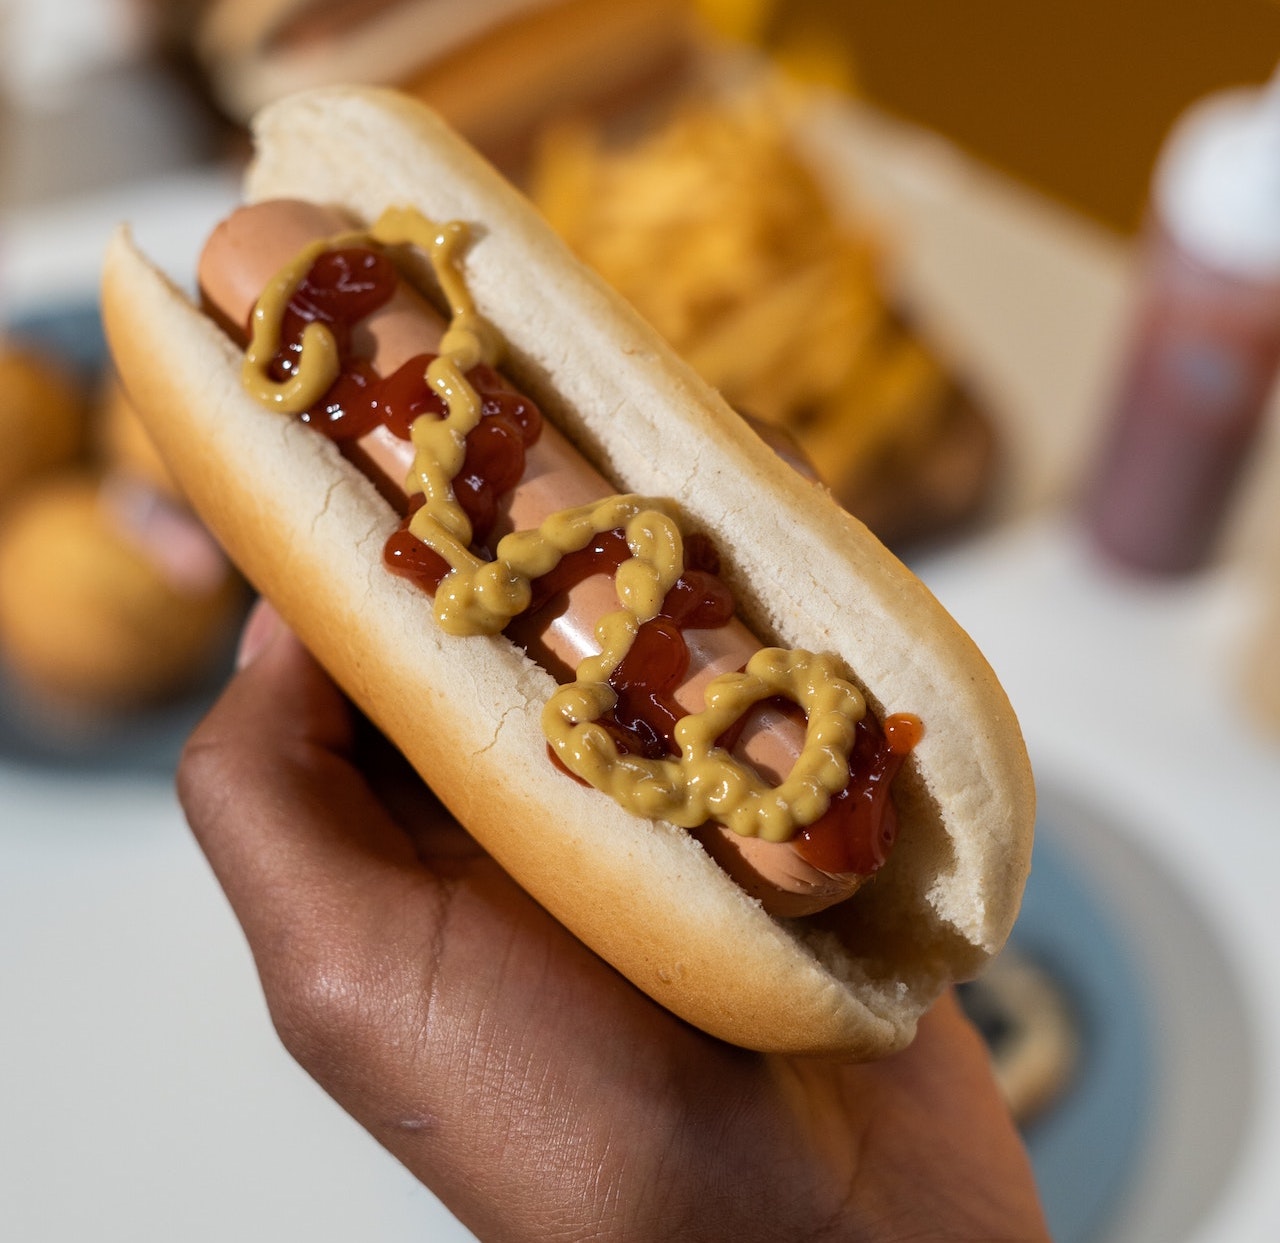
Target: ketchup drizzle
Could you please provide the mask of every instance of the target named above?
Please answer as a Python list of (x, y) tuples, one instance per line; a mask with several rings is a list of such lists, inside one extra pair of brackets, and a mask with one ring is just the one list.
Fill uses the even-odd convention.
[[(342, 362), (339, 376), (321, 400), (298, 417), (341, 445), (355, 442), (382, 425), (402, 440), (410, 440), (412, 424), (422, 414), (445, 418), (446, 405), (426, 379), (426, 370), (436, 356), (425, 352), (408, 360), (389, 376), (380, 378), (368, 361), (352, 355), (353, 327), (390, 301), (399, 278), (394, 264), (383, 255), (360, 246), (326, 251), (311, 265), (288, 301), (281, 327), (282, 346), (271, 367), (272, 378), (283, 381), (296, 371), (306, 324), (320, 321), (333, 333)], [(525, 451), (540, 435), (542, 420), (536, 404), (513, 390), (494, 369), (481, 363), (466, 374), (481, 400), (481, 419), (467, 436), (464, 465), (453, 483), (458, 502), (473, 526), (473, 543), (482, 550), (495, 521), (500, 500), (524, 476)], [(407, 547), (408, 534), (386, 550), (388, 563), (434, 593), (447, 567), (434, 553), (435, 565), (426, 564)]]
[(812, 824), (800, 830), (793, 842), (798, 854), (815, 867), (827, 872), (869, 875), (885, 863), (897, 833), (897, 812), (890, 796), (891, 783), (923, 731), (919, 718), (905, 714), (887, 717), (883, 728), (869, 710), (856, 727), (854, 744), (849, 755), (850, 779), (843, 791), (834, 796), (826, 813)]
[[(433, 355), (418, 355), (384, 378), (352, 351), (353, 328), (392, 298), (399, 276), (394, 264), (379, 252), (359, 246), (326, 251), (313, 264), (289, 300), (282, 326), (282, 347), (272, 365), (273, 379), (284, 380), (297, 369), (304, 326), (321, 321), (333, 332), (342, 362), (340, 375), (322, 400), (298, 417), (341, 445), (355, 442), (381, 425), (407, 441), (414, 420), (423, 415), (445, 418), (447, 407), (424, 377)], [(673, 695), (684, 679), (690, 657), (684, 631), (725, 626), (734, 614), (733, 596), (719, 575), (719, 558), (711, 539), (696, 533), (685, 538), (685, 569), (666, 597), (659, 615), (640, 627), (635, 642), (610, 679), (618, 697), (614, 710), (600, 719), (623, 752), (655, 759), (680, 754), (673, 735), (677, 722), (687, 714)], [(826, 872), (868, 875), (884, 864), (898, 827), (889, 786), (922, 732), (918, 719), (906, 716), (887, 717), (883, 728), (870, 711), (858, 724), (850, 757), (850, 781), (819, 820), (798, 832), (793, 844), (804, 859)], [(541, 412), (491, 368), (481, 364), (466, 375), (482, 400), (482, 419), (467, 436), (464, 465), (454, 481), (455, 495), (473, 527), (473, 548), (482, 557), (501, 502), (523, 477), (526, 451), (541, 431)], [(595, 574), (613, 574), (631, 554), (621, 529), (601, 533), (584, 549), (567, 554), (550, 573), (534, 581), (530, 614), (554, 608), (574, 586)], [(416, 497), (383, 551), (386, 565), (432, 595), (450, 569), (446, 561), (407, 530), (421, 497)], [(718, 741), (732, 749), (746, 717)], [(796, 704), (772, 702), (801, 718)]]

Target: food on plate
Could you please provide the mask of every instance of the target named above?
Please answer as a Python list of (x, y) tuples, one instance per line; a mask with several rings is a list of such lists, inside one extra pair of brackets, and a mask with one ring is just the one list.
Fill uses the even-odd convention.
[(72, 461), (83, 449), (86, 423), (86, 401), (72, 372), (47, 353), (22, 345), (0, 343), (0, 437), (4, 445), (0, 458), (0, 508), (12, 500), (21, 489), (41, 473)]
[(1051, 1111), (1071, 1089), (1082, 1056), (1082, 1019), (1064, 984), (1052, 970), (1024, 952), (1007, 947), (980, 978), (963, 984), (959, 994), (964, 1009), (983, 1035), (991, 1051), (994, 1074), (1012, 1115), (1023, 1126)]
[[(246, 207), (214, 233), (202, 258), (203, 312), (150, 266), (123, 233), (113, 242), (103, 276), (107, 336), (131, 398), (186, 494), (247, 575), (486, 848), (549, 911), (656, 1000), (710, 1033), (750, 1047), (877, 1057), (908, 1042), (921, 1012), (950, 980), (973, 973), (1004, 943), (1028, 868), (1034, 796), (1024, 745), (1006, 697), (975, 647), (926, 589), (829, 495), (780, 461), (609, 287), (575, 259), (522, 198), (431, 113), (396, 93), (347, 88), (297, 95), (261, 115)], [(792, 887), (795, 860), (812, 870)]]
[(0, 510), (0, 658), (20, 699), (18, 719), (41, 737), (146, 708), (188, 691), (226, 650), (239, 609), (241, 587), (227, 559), (183, 503), (135, 415), (113, 381), (106, 379), (97, 398), (85, 399), (79, 381), (55, 353), (22, 350), (0, 360), (0, 379), (6, 378), (6, 428), (13, 450), (2, 469), (13, 478), (12, 495)]
[(993, 427), (936, 353), (894, 307), (886, 291), (883, 247), (875, 229), (840, 205), (799, 139), (807, 104), (764, 73), (733, 89), (689, 95), (666, 119), (620, 140), (594, 119), (576, 117), (544, 130), (528, 175), (531, 197), (575, 251), (621, 291), (730, 404), (788, 430), (839, 499), (891, 544), (944, 530), (977, 513), (989, 492), (996, 460)]
[(130, 710), (177, 692), (209, 669), (210, 656), (228, 632), (239, 593), (226, 558), (191, 516), (148, 490), (78, 468), (53, 475), (27, 489), (0, 519), (0, 654), (34, 702), (59, 710), (95, 713)]

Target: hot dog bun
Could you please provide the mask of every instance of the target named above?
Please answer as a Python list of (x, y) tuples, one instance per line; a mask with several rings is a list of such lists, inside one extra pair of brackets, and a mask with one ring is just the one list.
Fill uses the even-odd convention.
[(208, 6), (199, 32), (199, 50), (229, 111), (246, 120), (269, 101), (294, 91), (344, 80), (398, 83), (426, 62), (445, 55), (496, 24), (546, 6), (546, 0), (380, 0), (352, 0), (348, 3), (329, 3), (319, 0), (221, 0)]
[(681, 71), (696, 38), (693, 8), (686, 0), (221, 0), (211, 5), (197, 37), (197, 52), (224, 111), (242, 122), (283, 95), (328, 84), (355, 83), (395, 87), (420, 98), (490, 157), (516, 162), (523, 157), (531, 131), (547, 119), (573, 107), (610, 110)]
[(788, 646), (839, 652), (878, 712), (911, 711), (925, 719), (925, 734), (896, 785), (901, 831), (890, 863), (851, 900), (823, 915), (788, 923), (771, 919), (712, 863), (688, 832), (628, 815), (601, 794), (570, 782), (547, 762), (539, 714), (555, 684), (503, 638), (448, 639), (435, 628), (428, 597), (380, 570), (381, 546), (397, 519), (372, 486), (319, 435), (263, 409), (240, 388), (240, 350), (141, 257), (123, 230), (112, 242), (104, 269), (103, 310), (112, 352), (131, 397), (184, 491), (234, 558), (357, 703), (399, 747), (482, 844), (550, 912), (655, 1000), (711, 1034), (754, 1049), (878, 1057), (909, 1042), (919, 1016), (950, 980), (973, 974), (1005, 943), (1029, 866), (1034, 800), (1029, 763), (1013, 710), (983, 656), (919, 581), (823, 491), (780, 462), (615, 293), (577, 262), (518, 194), (426, 109), (388, 91), (334, 88), (295, 96), (268, 109), (256, 122), (258, 153), (246, 186), (250, 200), (293, 196), (338, 206), (366, 221), (392, 202), (474, 227), (463, 271), (477, 306), (508, 344), (504, 369), (615, 483), (647, 495), (677, 497), (692, 527), (714, 532), (744, 619), (762, 636)]

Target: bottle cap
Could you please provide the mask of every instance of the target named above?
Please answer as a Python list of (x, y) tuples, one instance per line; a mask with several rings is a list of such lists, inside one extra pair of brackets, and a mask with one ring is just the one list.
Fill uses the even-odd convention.
[(1153, 190), (1156, 209), (1174, 240), (1199, 262), (1235, 275), (1264, 279), (1280, 275), (1280, 70), (1265, 87), (1218, 92), (1192, 107), (1176, 124), (1158, 163)]

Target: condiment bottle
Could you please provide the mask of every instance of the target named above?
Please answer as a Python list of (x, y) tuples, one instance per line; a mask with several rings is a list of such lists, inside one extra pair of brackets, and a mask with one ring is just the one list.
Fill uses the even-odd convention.
[(1257, 439), (1280, 362), (1280, 73), (1267, 88), (1217, 93), (1191, 108), (1175, 126), (1157, 164), (1142, 255), (1138, 308), (1110, 429), (1089, 497), (1089, 521), (1096, 543), (1113, 559), (1132, 569), (1172, 574), (1190, 572), (1210, 560), (1250, 449)]

